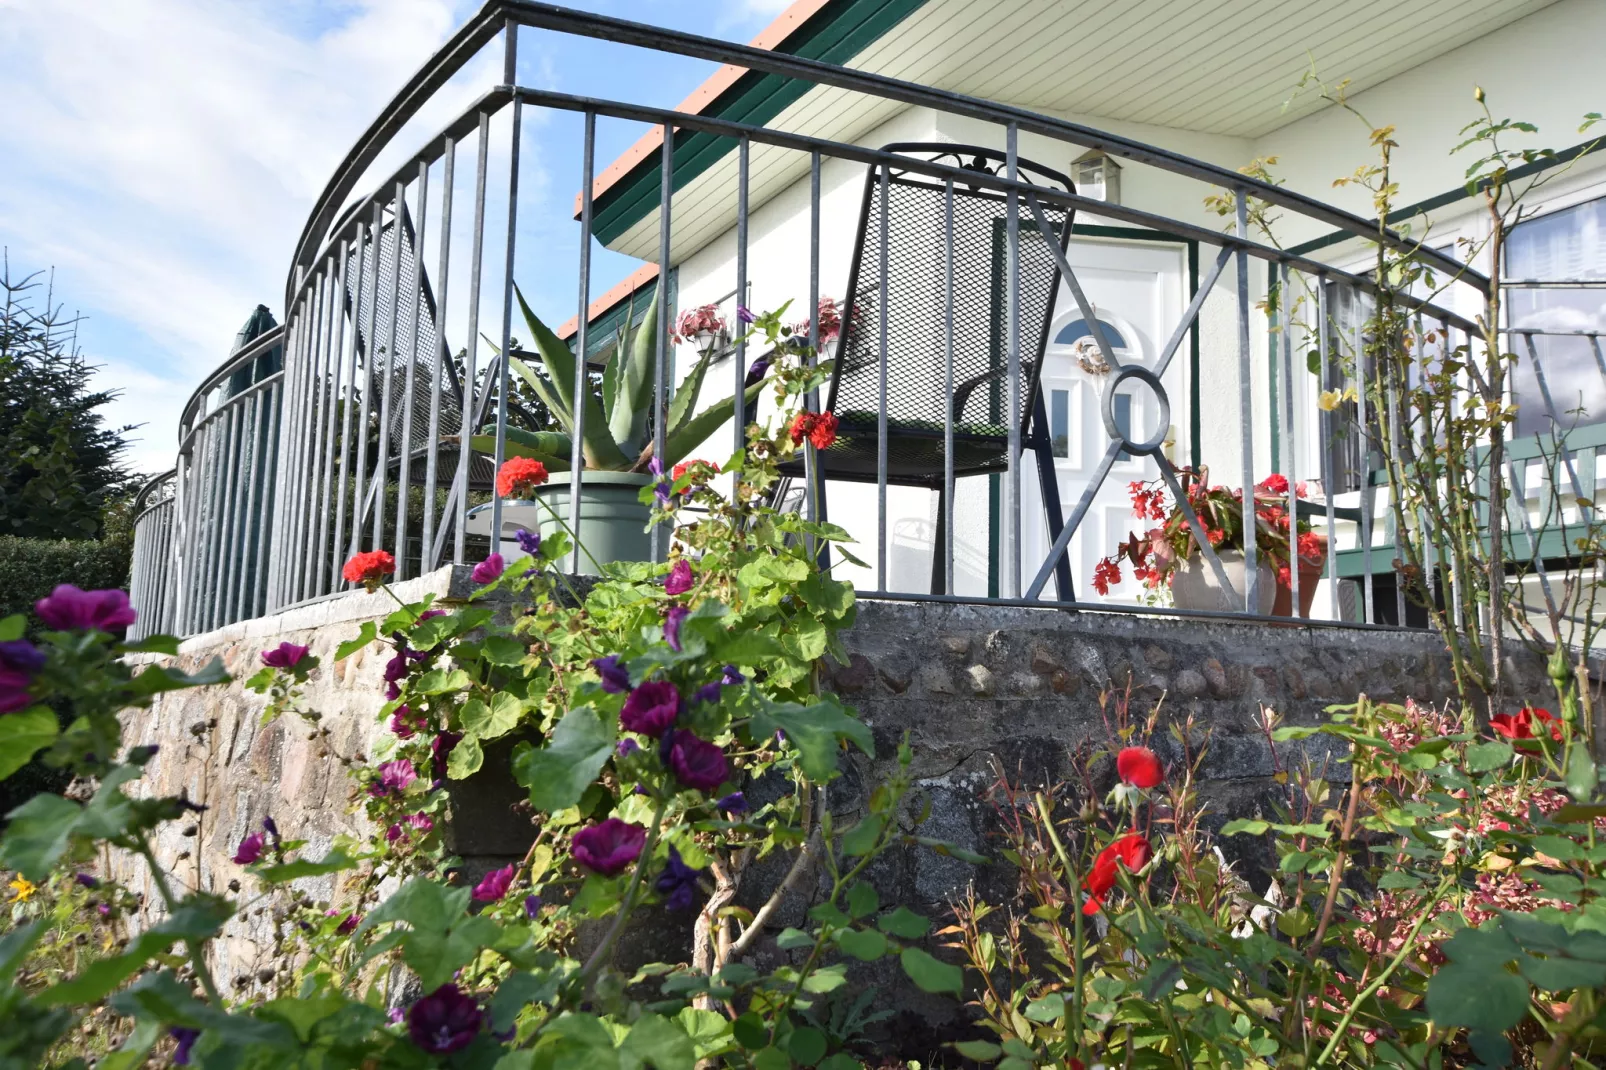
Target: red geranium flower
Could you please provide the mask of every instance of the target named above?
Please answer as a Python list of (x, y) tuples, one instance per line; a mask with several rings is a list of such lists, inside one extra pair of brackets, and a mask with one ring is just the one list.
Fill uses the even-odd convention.
[(1102, 908), (1104, 900), (1117, 883), (1117, 866), (1124, 866), (1129, 872), (1137, 872), (1147, 865), (1153, 854), (1152, 847), (1141, 834), (1130, 833), (1114, 841), (1103, 849), (1096, 857), (1091, 871), (1082, 884), (1088, 895), (1083, 905), (1083, 914), (1094, 915)]
[(1143, 789), (1152, 788), (1160, 784), (1163, 778), (1163, 769), (1160, 761), (1153, 751), (1146, 747), (1130, 746), (1121, 750), (1117, 756), (1117, 770), (1121, 780), (1130, 785)]
[(699, 459), (680, 462), (673, 467), (671, 473), (671, 479), (677, 481), (689, 471), (693, 473), (694, 482), (705, 480), (708, 476), (720, 473), (720, 466), (715, 462)]
[(386, 550), (376, 550), (354, 554), (345, 564), (342, 571), (343, 578), (350, 583), (362, 585), (371, 591), (382, 585), (384, 576), (395, 573), (395, 558)]
[(1122, 579), (1119, 565), (1114, 558), (1106, 558), (1100, 560), (1095, 567), (1092, 585), (1100, 595), (1108, 595), (1110, 584), (1119, 584)]
[(542, 462), (529, 457), (514, 457), (506, 460), (498, 471), (496, 482), (496, 489), (499, 496), (506, 498), (526, 496), (536, 487), (546, 483), (549, 478), (548, 470)]
[(818, 449), (827, 449), (836, 441), (838, 421), (834, 413), (825, 412), (818, 415), (808, 435), (810, 442)]

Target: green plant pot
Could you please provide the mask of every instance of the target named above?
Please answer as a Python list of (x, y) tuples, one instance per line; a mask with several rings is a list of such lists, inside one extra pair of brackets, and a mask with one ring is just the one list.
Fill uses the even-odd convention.
[[(587, 575), (601, 574), (599, 566), (614, 562), (649, 561), (651, 554), (651, 537), (646, 530), (652, 509), (638, 500), (640, 489), (652, 483), (653, 477), (646, 473), (595, 471), (582, 474), (579, 573)], [(520, 526), (539, 531), (544, 539), (558, 533), (570, 522), (570, 485), (567, 473), (557, 473), (549, 483), (537, 489), (535, 502), (503, 502), (503, 553), (510, 561), (523, 553), (511, 538), (511, 531)]]

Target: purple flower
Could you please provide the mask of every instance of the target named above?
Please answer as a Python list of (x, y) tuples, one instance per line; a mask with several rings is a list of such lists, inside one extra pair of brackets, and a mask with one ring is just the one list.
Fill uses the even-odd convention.
[(659, 738), (676, 721), (681, 709), (681, 697), (672, 682), (661, 681), (648, 681), (631, 691), (620, 712), (620, 722), (626, 730)]
[(744, 381), (744, 387), (750, 387), (761, 381), (767, 372), (771, 362), (767, 356), (760, 356), (751, 364)]
[(400, 697), (400, 691), (399, 687), (396, 683), (392, 682), (387, 684), (385, 691), (385, 695), (386, 701), (394, 701)]
[(260, 656), (263, 663), (267, 666), (284, 669), (294, 669), (297, 665), (308, 653), (308, 647), (285, 641), (273, 650), (263, 651)]
[[(361, 922), (362, 916), (354, 912), (346, 914), (336, 927), (336, 934), (341, 935), (347, 935), (354, 931)], [(331, 909), (325, 912), (327, 917), (334, 917), (340, 915), (339, 911)]]
[(437, 609), (433, 608), (424, 611), (419, 614), (414, 626), (432, 618), (447, 615), (447, 611), (443, 609)]
[(410, 759), (400, 758), (380, 765), (378, 769), (380, 776), (378, 781), (370, 785), (369, 793), (377, 797), (402, 793), (417, 777), (416, 770)]
[(411, 1038), (422, 1050), (434, 1054), (446, 1054), (458, 1051), (468, 1046), (480, 1030), (483, 1014), (473, 999), (460, 991), (454, 983), (446, 983), (413, 1004), (406, 1015)]
[(670, 750), (668, 763), (678, 780), (687, 787), (702, 791), (711, 791), (726, 781), (730, 769), (724, 751), (719, 746), (699, 739), (689, 732), (678, 732)]
[(398, 1025), (403, 1021), (405, 1014), (402, 1008), (397, 1007), (390, 1009), (387, 1013), (387, 1020), (392, 1025)]
[(698, 890), (698, 879), (702, 872), (685, 864), (676, 848), (672, 844), (668, 850), (668, 860), (655, 885), (658, 891), (666, 896), (665, 903), (666, 908), (673, 911), (682, 911), (693, 907)]
[(543, 904), (541, 896), (534, 894), (528, 894), (524, 901), (524, 910), (527, 917), (533, 919), (537, 917)]
[(420, 812), (415, 812), (404, 819), (405, 823), (410, 825), (421, 833), (426, 834), (432, 831), (434, 827), (433, 819), (427, 814)]
[(693, 572), (689, 561), (684, 558), (678, 558), (667, 575), (665, 583), (665, 593), (670, 596), (679, 596), (691, 590), (693, 586)]
[(403, 833), (403, 829), (399, 823), (393, 823), (386, 828), (385, 836), (387, 843), (394, 843), (402, 837)]
[(742, 305), (738, 304), (737, 309), (737, 318), (740, 323), (750, 324), (755, 322), (755, 316), (748, 308)]
[(599, 673), (603, 690), (609, 693), (623, 693), (631, 688), (630, 675), (621, 658), (617, 655), (609, 655), (605, 657), (594, 659), (590, 664)]
[(80, 872), (75, 875), (75, 881), (84, 888), (92, 890), (99, 887), (100, 882), (97, 878), (90, 874), (85, 872)]
[(721, 683), (726, 686), (736, 686), (746, 682), (746, 677), (732, 664), (726, 664), (723, 668), (723, 673)]
[(741, 791), (737, 791), (718, 799), (714, 805), (719, 811), (733, 815), (747, 812), (749, 807), (744, 795)]
[(248, 865), (256, 862), (260, 858), (264, 844), (264, 835), (260, 833), (253, 833), (243, 839), (232, 859), (236, 863), (242, 865)]
[(434, 769), (437, 776), (442, 775), (451, 752), (462, 738), (460, 733), (449, 731), (443, 731), (436, 736), (431, 745)]
[(475, 583), (484, 585), (493, 582), (501, 577), (505, 568), (504, 558), (501, 554), (492, 552), (485, 560), (473, 567), (471, 575)]
[(662, 463), (655, 455), (649, 462), (649, 469), (652, 475), (658, 479), (654, 486), (654, 492), (657, 503), (660, 508), (667, 508), (670, 503), (671, 482), (662, 478), (664, 474)]
[(0, 668), (6, 668), (31, 676), (36, 675), (45, 667), (46, 655), (28, 640), (0, 641)]
[(425, 727), (423, 715), (414, 715), (407, 704), (402, 704), (395, 709), (389, 725), (390, 731), (399, 738), (404, 740), (409, 739), (418, 731)]
[(473, 890), (472, 896), (475, 901), (486, 902), (493, 902), (500, 899), (505, 895), (513, 880), (518, 866), (511, 864), (505, 867), (489, 872)]
[(108, 904), (100, 903), (95, 905), (97, 912), (103, 917), (110, 917), (112, 913), (111, 907)]
[(136, 620), (136, 612), (130, 607), (127, 592), (115, 589), (84, 591), (73, 585), (64, 584), (56, 586), (51, 594), (35, 603), (36, 614), (47, 627), (57, 631), (80, 630), (97, 630), (109, 633), (120, 633)]
[(618, 741), (615, 748), (617, 757), (624, 758), (639, 751), (640, 747), (634, 739), (627, 737)]
[(689, 611), (685, 606), (673, 605), (666, 612), (663, 628), (665, 640), (674, 652), (681, 652), (680, 631), (681, 623), (689, 615)]
[(572, 854), (576, 862), (595, 872), (607, 876), (617, 875), (637, 860), (645, 844), (646, 830), (644, 826), (614, 818), (609, 819), (581, 830), (572, 837)]
[(170, 1034), (177, 1042), (177, 1046), (172, 1058), (172, 1064), (177, 1065), (189, 1065), (192, 1047), (200, 1035), (200, 1031), (192, 1028), (178, 1026), (174, 1026), (169, 1029)]
[(718, 682), (713, 682), (702, 686), (692, 694), (692, 703), (718, 703), (721, 697), (722, 685)]
[(28, 692), (32, 682), (32, 676), (22, 671), (0, 667), (0, 714), (10, 713), (29, 706), (33, 700)]
[(270, 816), (265, 816), (262, 821), (262, 826), (265, 832), (270, 835), (276, 840), (280, 838), (280, 834), (276, 824)]
[(541, 544), (541, 534), (520, 527), (515, 533), (515, 540), (522, 551), (527, 554), (533, 556), (539, 553)]

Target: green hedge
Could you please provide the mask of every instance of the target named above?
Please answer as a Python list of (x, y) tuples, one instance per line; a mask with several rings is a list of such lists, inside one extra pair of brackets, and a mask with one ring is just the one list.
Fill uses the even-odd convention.
[(0, 536), (0, 618), (17, 613), (31, 614), (33, 603), (48, 594), (57, 584), (70, 583), (83, 589), (128, 588), (132, 547), (132, 540), (126, 537), (103, 540), (54, 540)]

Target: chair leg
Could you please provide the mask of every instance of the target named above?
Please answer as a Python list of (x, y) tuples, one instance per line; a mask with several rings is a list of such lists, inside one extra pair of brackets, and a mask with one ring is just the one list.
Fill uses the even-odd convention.
[[(1030, 446), (1037, 459), (1040, 487), (1051, 543), (1057, 540), (1064, 527), (1063, 511), (1055, 469), (1043, 392), (1039, 390), (1034, 404), (1032, 433), (1030, 437)], [(1055, 584), (1059, 600), (1065, 602), (1074, 601), (1074, 592), (1069, 565), (1070, 550), (1069, 546), (1055, 565)]]
[(946, 492), (942, 483), (936, 486), (937, 500), (937, 516), (936, 531), (932, 554), (930, 593), (934, 595), (944, 595), (952, 593), (946, 589), (945, 547), (947, 538), (946, 517)]

